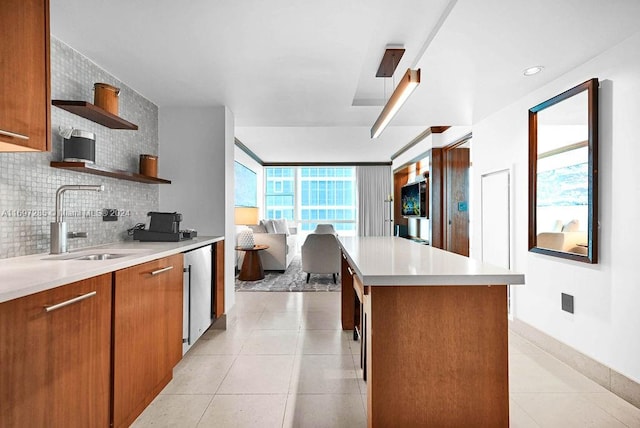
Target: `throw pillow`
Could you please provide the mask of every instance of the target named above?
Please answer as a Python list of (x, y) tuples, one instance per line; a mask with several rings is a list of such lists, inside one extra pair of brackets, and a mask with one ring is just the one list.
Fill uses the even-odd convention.
[(551, 232), (561, 232), (563, 227), (563, 225), (562, 221), (558, 219), (554, 224), (551, 230)]
[(275, 229), (275, 228), (274, 224), (272, 220), (261, 220), (260, 224), (264, 226), (265, 228), (267, 233), (277, 233)]
[(276, 232), (274, 233), (279, 233), (288, 235), (290, 234), (286, 219), (276, 219), (278, 220), (273, 220), (273, 224)]
[(267, 230), (265, 225), (263, 224), (259, 224), (254, 226), (249, 226), (253, 231), (255, 233), (267, 233)]
[(579, 220), (575, 219), (565, 224), (562, 230), (564, 232), (576, 232), (580, 230)]

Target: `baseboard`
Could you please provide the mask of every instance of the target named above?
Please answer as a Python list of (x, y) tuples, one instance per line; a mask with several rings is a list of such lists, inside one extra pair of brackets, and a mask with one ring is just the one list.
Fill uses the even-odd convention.
[(515, 332), (579, 372), (615, 394), (637, 407), (640, 408), (640, 384), (574, 349), (543, 332), (520, 320), (516, 319), (509, 321), (509, 328)]
[(222, 314), (221, 316), (214, 321), (210, 327), (210, 329), (214, 329), (225, 330), (227, 329), (227, 316), (226, 314)]

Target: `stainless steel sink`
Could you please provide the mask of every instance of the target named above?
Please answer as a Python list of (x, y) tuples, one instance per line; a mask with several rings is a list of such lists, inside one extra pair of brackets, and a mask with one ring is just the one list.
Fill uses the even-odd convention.
[(86, 250), (76, 253), (69, 253), (61, 255), (54, 255), (43, 258), (42, 260), (77, 261), (101, 261), (115, 259), (134, 255), (142, 252), (146, 250), (133, 250), (129, 249), (125, 250), (115, 249), (96, 249), (92, 250)]
[(99, 253), (97, 254), (91, 254), (85, 255), (75, 258), (75, 260), (106, 260), (118, 258), (123, 257), (128, 255), (129, 254), (109, 253)]

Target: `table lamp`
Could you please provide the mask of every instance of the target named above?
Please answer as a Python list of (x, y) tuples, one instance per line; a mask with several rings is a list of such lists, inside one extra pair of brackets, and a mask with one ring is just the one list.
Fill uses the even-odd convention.
[(244, 225), (245, 227), (240, 230), (237, 235), (237, 247), (245, 249), (249, 249), (254, 247), (255, 243), (253, 235), (253, 230), (245, 226), (248, 225), (256, 225), (258, 222), (258, 207), (235, 207), (235, 225)]

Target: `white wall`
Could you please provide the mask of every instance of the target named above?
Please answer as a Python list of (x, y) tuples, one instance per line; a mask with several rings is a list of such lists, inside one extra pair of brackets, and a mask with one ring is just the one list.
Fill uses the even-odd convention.
[(432, 148), (433, 144), (434, 136), (439, 134), (430, 134), (417, 144), (412, 147), (401, 154), (396, 158), (392, 162), (392, 171), (395, 171), (400, 168), (408, 164), (413, 163), (425, 157), (427, 154), (426, 152)]
[(235, 148), (235, 120), (232, 112), (226, 107), (224, 107), (225, 126), (224, 131), (224, 143), (225, 199), (224, 197), (225, 225), (225, 313), (231, 309), (235, 303), (235, 228), (234, 203), (232, 202), (235, 198), (234, 150)]
[[(471, 202), (477, 206), (480, 201), (480, 176), (487, 172), (514, 166), (514, 269), (526, 274), (526, 286), (513, 286), (514, 316), (634, 380), (640, 382), (640, 285), (637, 258), (637, 243), (640, 239), (640, 181), (636, 177), (640, 159), (640, 145), (637, 141), (637, 125), (640, 112), (640, 32), (617, 46), (474, 125), (471, 155), (473, 164)], [(591, 265), (527, 252), (528, 108), (593, 77), (600, 78), (600, 139), (599, 152), (600, 232), (599, 264)], [(561, 291), (575, 296), (575, 315), (561, 311)], [(475, 227), (472, 236), (472, 248), (481, 249), (480, 229)], [(472, 224), (480, 225), (480, 210), (473, 210)], [(473, 251), (471, 257), (480, 256)]]
[(182, 228), (195, 228), (200, 236), (225, 236), (225, 311), (229, 310), (235, 302), (234, 277), (234, 215), (233, 211), (234, 189), (234, 120), (231, 111), (224, 107), (195, 108), (191, 107), (164, 107), (159, 109), (159, 168), (163, 177), (171, 180), (172, 184), (160, 186), (159, 203), (160, 211), (176, 211), (183, 214)]

